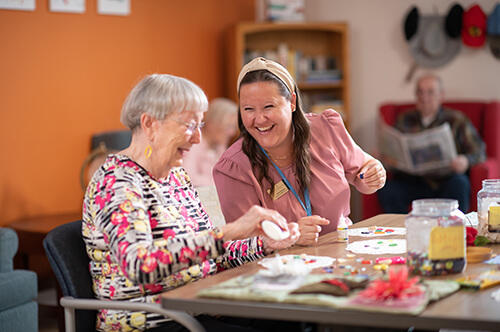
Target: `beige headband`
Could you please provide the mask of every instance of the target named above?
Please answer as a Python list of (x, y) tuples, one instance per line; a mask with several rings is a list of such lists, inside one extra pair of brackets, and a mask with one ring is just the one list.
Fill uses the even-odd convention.
[(238, 77), (237, 86), (237, 90), (239, 94), (240, 84), (247, 73), (259, 70), (266, 70), (270, 72), (279, 78), (286, 86), (290, 93), (295, 93), (295, 83), (292, 77), (289, 73), (283, 66), (276, 62), (271, 60), (266, 59), (262, 57), (257, 57), (252, 60), (243, 67)]

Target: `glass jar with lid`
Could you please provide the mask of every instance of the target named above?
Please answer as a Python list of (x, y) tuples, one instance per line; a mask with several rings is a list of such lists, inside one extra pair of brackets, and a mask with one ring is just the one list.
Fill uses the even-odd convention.
[(458, 201), (450, 199), (421, 199), (412, 201), (412, 211), (405, 219), (407, 246), (407, 263), (412, 273), (424, 276), (432, 276), (443, 275), (462, 272), (466, 266), (466, 235), (464, 222), (465, 218), (463, 212), (458, 209)]
[(487, 179), (482, 181), (483, 188), (477, 193), (478, 205), (478, 234), (486, 237), (492, 242), (500, 243), (500, 179)]

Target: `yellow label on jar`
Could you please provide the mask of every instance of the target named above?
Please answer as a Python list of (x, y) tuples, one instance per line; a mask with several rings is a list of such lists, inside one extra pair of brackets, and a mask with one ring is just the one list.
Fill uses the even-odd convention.
[(434, 260), (465, 258), (465, 241), (464, 226), (452, 226), (450, 227), (433, 227), (430, 234), (429, 251), (429, 259)]
[(488, 214), (489, 212), (488, 224), (492, 226), (500, 226), (500, 206), (490, 206), (489, 209)]

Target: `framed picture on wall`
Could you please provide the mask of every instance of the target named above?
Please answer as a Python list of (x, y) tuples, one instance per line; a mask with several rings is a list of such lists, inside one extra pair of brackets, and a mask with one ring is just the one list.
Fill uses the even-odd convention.
[(34, 0), (0, 0), (0, 9), (21, 10), (30, 11), (34, 11), (36, 6), (36, 1)]
[(130, 0), (97, 0), (97, 10), (98, 14), (109, 15), (120, 15), (124, 16), (130, 14)]
[(50, 11), (56, 12), (79, 13), (84, 13), (85, 11), (86, 0), (50, 0)]

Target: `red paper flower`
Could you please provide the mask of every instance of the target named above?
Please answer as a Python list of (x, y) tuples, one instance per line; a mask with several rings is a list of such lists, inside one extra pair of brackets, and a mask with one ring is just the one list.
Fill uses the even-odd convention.
[(419, 277), (414, 277), (408, 280), (408, 268), (405, 266), (400, 268), (390, 267), (387, 280), (381, 279), (377, 279), (370, 283), (366, 289), (358, 294), (362, 297), (377, 300), (383, 300), (404, 299), (413, 296), (423, 294), (423, 289), (418, 285)]
[(475, 241), (476, 239), (476, 235), (477, 237), (478, 232), (475, 228), (471, 227), (466, 227), (466, 240), (467, 246), (475, 246), (474, 240)]

